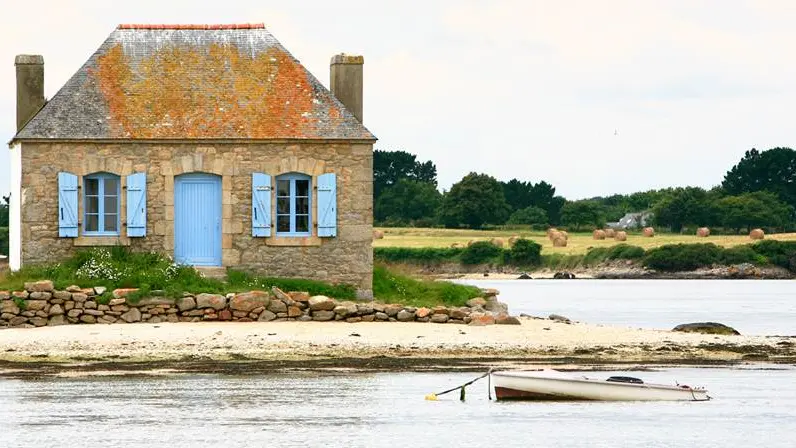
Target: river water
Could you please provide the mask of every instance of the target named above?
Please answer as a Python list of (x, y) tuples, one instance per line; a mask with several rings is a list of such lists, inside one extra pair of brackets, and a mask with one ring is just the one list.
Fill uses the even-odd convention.
[[(139, 378), (83, 378), (34, 380), (0, 380), (0, 446), (7, 447), (205, 447), (481, 447), (722, 447), (737, 446), (794, 447), (796, 426), (796, 368), (778, 365), (771, 370), (728, 368), (674, 368), (632, 373), (648, 382), (681, 383), (707, 386), (714, 400), (707, 402), (542, 403), (538, 402), (489, 402), (486, 383), (485, 379), (468, 388), (467, 402), (459, 402), (457, 394), (444, 395), (437, 402), (424, 401), (424, 395), (458, 385), (477, 376), (470, 373), (295, 374), (257, 377), (203, 375)], [(604, 377), (621, 372), (587, 372), (589, 377)]]
[(589, 323), (660, 329), (670, 329), (681, 323), (711, 321), (728, 325), (747, 335), (796, 335), (796, 281), (792, 280), (593, 280), (587, 279), (565, 280), (540, 279), (536, 280), (463, 280), (459, 282), (500, 290), (499, 300), (507, 303), (512, 314), (524, 313), (545, 317), (553, 313), (563, 315), (571, 319)]

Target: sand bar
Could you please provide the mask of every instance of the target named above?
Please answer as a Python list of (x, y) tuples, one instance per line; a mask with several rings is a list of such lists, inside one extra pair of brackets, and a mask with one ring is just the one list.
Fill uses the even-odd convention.
[(208, 323), (82, 325), (0, 330), (0, 372), (46, 364), (66, 366), (77, 362), (96, 363), (103, 369), (135, 363), (159, 368), (180, 367), (180, 363), (201, 361), (214, 366), (211, 370), (216, 371), (225, 363), (252, 361), (276, 363), (282, 366), (323, 366), (339, 368), (369, 366), (386, 370), (412, 369), (433, 364), (477, 367), (505, 363), (575, 362), (590, 363), (695, 363), (756, 361), (775, 362), (794, 362), (796, 358), (796, 339), (787, 337), (743, 336), (718, 336), (573, 323), (569, 324), (524, 317), (521, 325), (498, 325), (479, 327), (448, 324), (412, 323), (277, 322), (261, 323)]

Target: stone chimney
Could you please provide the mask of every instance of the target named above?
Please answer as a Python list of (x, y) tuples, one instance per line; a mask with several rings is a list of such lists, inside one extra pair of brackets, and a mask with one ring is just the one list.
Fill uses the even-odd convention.
[(343, 54), (339, 54), (332, 57), (330, 67), (330, 79), (331, 91), (356, 118), (361, 122), (363, 121), (363, 71), (364, 57)]
[(27, 123), (45, 104), (44, 91), (44, 63), (42, 55), (17, 55), (15, 59), (17, 94), (17, 110), (16, 114), (17, 132), (19, 132)]

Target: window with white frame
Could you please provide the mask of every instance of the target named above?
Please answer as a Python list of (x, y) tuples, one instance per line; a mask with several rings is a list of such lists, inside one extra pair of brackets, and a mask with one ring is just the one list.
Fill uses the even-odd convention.
[(276, 234), (280, 236), (311, 236), (311, 203), (312, 193), (310, 176), (298, 173), (288, 173), (276, 177)]
[(83, 182), (83, 231), (85, 235), (119, 235), (120, 221), (120, 177), (115, 175), (106, 173), (99, 173), (85, 176)]

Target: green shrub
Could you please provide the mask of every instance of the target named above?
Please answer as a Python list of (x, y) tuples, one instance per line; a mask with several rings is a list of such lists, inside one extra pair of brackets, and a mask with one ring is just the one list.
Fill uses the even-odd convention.
[(509, 262), (516, 265), (525, 266), (538, 266), (541, 262), (541, 245), (533, 241), (522, 238), (517, 240), (507, 253), (509, 257)]
[(665, 245), (649, 250), (646, 254), (643, 260), (643, 264), (647, 267), (661, 271), (688, 271), (707, 266), (721, 262), (721, 257), (722, 249), (711, 242), (702, 244), (683, 244)]
[(727, 265), (746, 263), (750, 263), (759, 264), (760, 259), (758, 254), (748, 245), (743, 245), (722, 249), (720, 256), (719, 263)]
[(503, 249), (500, 248), (486, 241), (478, 241), (465, 248), (460, 255), (460, 259), (463, 264), (472, 265), (486, 263), (494, 260), (503, 255)]
[(481, 295), (480, 289), (472, 286), (462, 285), (444, 281), (418, 280), (390, 271), (383, 266), (377, 265), (374, 267), (373, 282), (373, 290), (375, 299), (387, 303), (391, 302), (414, 306), (433, 306), (437, 305), (462, 306), (470, 299)]
[(462, 253), (463, 249), (459, 248), (431, 248), (427, 247), (421, 248), (389, 247), (379, 247), (373, 249), (374, 260), (393, 263), (400, 262), (429, 263), (440, 263), (448, 261), (457, 261), (458, 256)]
[(594, 265), (607, 260), (636, 260), (641, 258), (644, 256), (645, 252), (643, 248), (636, 246), (629, 245), (624, 243), (621, 243), (613, 246), (593, 248), (588, 251), (584, 257), (583, 261), (585, 265)]
[(645, 255), (645, 251), (642, 247), (630, 245), (625, 243), (621, 243), (610, 247), (608, 255), (608, 259), (615, 259), (632, 260), (641, 259)]
[(763, 240), (751, 245), (751, 248), (757, 253), (766, 257), (768, 261), (772, 264), (786, 268), (792, 272), (796, 272), (796, 241)]

